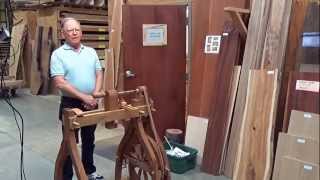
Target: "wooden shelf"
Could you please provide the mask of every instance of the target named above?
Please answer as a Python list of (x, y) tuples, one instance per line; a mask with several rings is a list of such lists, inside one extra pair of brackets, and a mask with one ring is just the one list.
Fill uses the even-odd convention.
[(233, 7), (225, 7), (224, 10), (226, 12), (230, 15), (233, 21), (236, 25), (240, 27), (240, 32), (242, 36), (246, 37), (248, 32), (248, 30), (247, 26), (244, 21), (243, 16), (244, 15), (250, 15), (250, 11), (249, 9), (245, 9)]

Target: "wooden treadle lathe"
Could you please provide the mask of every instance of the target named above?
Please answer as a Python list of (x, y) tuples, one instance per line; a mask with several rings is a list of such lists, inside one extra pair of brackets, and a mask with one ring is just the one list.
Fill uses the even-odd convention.
[(69, 154), (70, 154), (78, 180), (88, 180), (77, 148), (74, 130), (84, 126), (93, 125), (102, 122), (111, 123), (117, 120), (122, 120), (125, 128), (125, 133), (118, 147), (115, 168), (115, 180), (121, 180), (123, 177), (123, 169), (126, 168), (127, 170), (126, 176), (131, 180), (149, 179), (154, 180), (170, 180), (170, 176), (167, 157), (164, 150), (162, 143), (156, 131), (152, 115), (152, 105), (150, 102), (147, 91), (145, 86), (140, 86), (135, 90), (120, 92), (113, 90), (107, 91), (104, 97), (104, 109), (88, 111), (83, 112), (79, 109), (65, 109), (63, 113), (63, 121), (64, 129), (63, 138), (55, 165), (55, 171), (54, 180), (63, 180), (63, 164)]

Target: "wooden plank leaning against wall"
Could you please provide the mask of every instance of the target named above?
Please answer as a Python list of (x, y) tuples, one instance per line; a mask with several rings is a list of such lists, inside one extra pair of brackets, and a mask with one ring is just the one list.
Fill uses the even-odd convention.
[(232, 91), (238, 87), (236, 86), (232, 86), (233, 72), (234, 66), (238, 65), (242, 55), (242, 49), (243, 40), (240, 35), (239, 29), (231, 23), (227, 22), (224, 29), (224, 33), (229, 34), (222, 37), (221, 51), (219, 58), (216, 64), (213, 82), (213, 90), (214, 92), (211, 98), (211, 105), (209, 119), (208, 129), (207, 130), (206, 139), (202, 164), (202, 170), (213, 174), (217, 175), (221, 174), (221, 167), (223, 159), (223, 153), (225, 146), (227, 135), (228, 130), (230, 126), (230, 122), (229, 118), (232, 113), (234, 103), (229, 99), (232, 99)]
[(271, 176), (272, 164), (272, 150), (272, 136), (275, 119), (275, 112), (277, 104), (276, 98), (276, 94), (278, 87), (277, 83), (278, 73), (277, 71), (257, 70), (250, 70), (248, 78), (248, 88), (245, 107), (240, 132), (240, 140), (238, 148), (236, 164), (234, 169), (233, 180), (269, 180)]
[(245, 103), (245, 99), (248, 79), (249, 69), (256, 69), (260, 67), (263, 48), (266, 30), (269, 13), (271, 2), (267, 0), (263, 0), (259, 1), (253, 1), (249, 23), (248, 30), (242, 66), (239, 84), (236, 100), (236, 102), (230, 135), (228, 146), (226, 161), (223, 174), (229, 177), (232, 177), (233, 170), (235, 162), (236, 154), (237, 149), (239, 140), (240, 129), (242, 121)]
[[(251, 63), (255, 63), (254, 67), (245, 66), (246, 58), (246, 52), (251, 50), (246, 47), (245, 51), (244, 64), (242, 69), (241, 76), (243, 76), (243, 83), (240, 77), (240, 86), (244, 86), (247, 82), (245, 69), (256, 68), (259, 64), (259, 68), (274, 69), (278, 69), (279, 73), (278, 86), (280, 86), (282, 75), (282, 71), (284, 63), (285, 58), (284, 58), (286, 50), (287, 40), (288, 31), (291, 11), (292, 0), (278, 0), (274, 1), (270, 4), (266, 1), (264, 5), (271, 8), (269, 16), (262, 19), (266, 22), (263, 24), (266, 30), (262, 29), (262, 33), (257, 38), (261, 40), (260, 42), (263, 52), (255, 52), (257, 57), (261, 57), (261, 59), (251, 59)], [(242, 115), (244, 111), (242, 105), (246, 102), (245, 98), (245, 94), (241, 94), (247, 90), (244, 88), (240, 89), (237, 98), (234, 119), (234, 126), (231, 132), (232, 134), (230, 139), (232, 140), (234, 144), (229, 144), (230, 153), (233, 147), (237, 146), (236, 140), (238, 139), (236, 134), (239, 134), (239, 130), (235, 129), (237, 125), (242, 124), (244, 120)], [(263, 3), (263, 1), (253, 1), (253, 8), (255, 8), (256, 3)], [(263, 10), (268, 9), (263, 6), (258, 6), (258, 9)], [(276, 98), (278, 104), (279, 91), (276, 91)], [(248, 37), (252, 35), (248, 32)], [(249, 23), (249, 30), (251, 25)], [(249, 43), (248, 39), (246, 43)], [(253, 11), (256, 9), (251, 9)], [(250, 18), (250, 23), (252, 22)], [(251, 15), (254, 17), (254, 14)]]

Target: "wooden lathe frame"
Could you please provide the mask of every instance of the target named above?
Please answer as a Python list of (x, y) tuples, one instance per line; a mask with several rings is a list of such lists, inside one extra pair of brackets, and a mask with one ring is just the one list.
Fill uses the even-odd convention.
[(56, 162), (54, 180), (63, 180), (63, 165), (69, 154), (70, 155), (73, 163), (78, 180), (87, 180), (88, 178), (83, 167), (78, 150), (74, 131), (77, 129), (82, 127), (96, 124), (100, 122), (113, 122), (116, 120), (124, 120), (125, 134), (118, 147), (115, 170), (115, 180), (122, 180), (122, 170), (125, 164), (127, 165), (129, 178), (131, 180), (147, 179), (158, 180), (170, 180), (170, 176), (167, 157), (164, 150), (162, 143), (156, 132), (151, 112), (152, 110), (152, 104), (150, 104), (147, 92), (146, 87), (142, 86), (137, 89), (130, 91), (118, 92), (114, 90), (108, 91), (104, 97), (105, 101), (105, 109), (89, 111), (84, 112), (79, 109), (65, 109), (63, 115), (63, 125), (64, 127), (63, 138)]

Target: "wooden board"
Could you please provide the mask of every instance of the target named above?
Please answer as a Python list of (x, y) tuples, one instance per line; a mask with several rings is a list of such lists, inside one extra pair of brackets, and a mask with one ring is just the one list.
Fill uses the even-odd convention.
[(312, 81), (316, 83), (319, 83), (320, 78), (319, 73), (305, 73), (293, 72), (290, 74), (289, 81), (287, 94), (285, 112), (283, 124), (283, 132), (287, 132), (289, 121), (290, 115), (292, 110), (297, 110), (319, 114), (320, 112), (320, 104), (319, 87), (315, 89), (319, 92), (317, 92), (298, 90), (296, 89), (297, 81), (301, 82), (301, 80)]
[(224, 173), (226, 162), (226, 157), (228, 146), (229, 137), (231, 128), (233, 111), (234, 111), (235, 101), (236, 96), (238, 88), (240, 75), (241, 70), (241, 66), (235, 66), (233, 71), (233, 75), (231, 89), (231, 95), (229, 101), (228, 114), (226, 130), (223, 146), (222, 159), (222, 161), (220, 167), (220, 171), (223, 175)]
[(50, 78), (49, 71), (51, 52), (53, 51), (52, 36), (52, 28), (48, 27), (44, 27), (43, 29), (41, 43), (40, 62), (40, 71), (42, 84), (40, 89), (40, 93), (44, 95), (48, 94), (49, 93), (50, 85)]
[(38, 26), (37, 29), (36, 33), (35, 42), (33, 45), (33, 52), (31, 68), (30, 84), (30, 88), (31, 94), (36, 95), (38, 94), (42, 81), (41, 82), (40, 66), (41, 40), (42, 38), (43, 28), (42, 26)]
[(115, 90), (115, 82), (114, 77), (115, 79), (114, 70), (114, 58), (113, 49), (108, 49), (106, 50), (105, 51), (105, 55), (106, 59), (105, 61), (105, 65), (104, 80), (104, 90)]
[(281, 86), (278, 103), (277, 118), (275, 128), (275, 135), (276, 133), (275, 141), (277, 141), (277, 135), (282, 129), (284, 115), (286, 98), (288, 86), (289, 74), (290, 71), (294, 71), (296, 69), (299, 44), (301, 44), (301, 36), (303, 28), (304, 21), (309, 1), (310, 0), (294, 0), (292, 5), (292, 9), (289, 27), (285, 57), (283, 70), (282, 77)]
[[(159, 135), (162, 139), (167, 128), (177, 128), (185, 131), (185, 121), (186, 81), (185, 75), (186, 69), (186, 23), (185, 6), (151, 6), (125, 5), (123, 8), (123, 44), (124, 66), (125, 71), (130, 70), (134, 76), (124, 77), (124, 86), (125, 90), (133, 89), (141, 85), (146, 85), (149, 93), (154, 102), (154, 106), (157, 111), (153, 113), (156, 128)], [(142, 24), (167, 24), (168, 30), (168, 46), (157, 46), (149, 47), (142, 46)], [(125, 75), (125, 72), (120, 72)]]
[(318, 180), (319, 178), (319, 164), (313, 164), (296, 159), (289, 157), (283, 157), (281, 160), (280, 170), (279, 176), (272, 180)]
[(261, 68), (272, 69), (277, 68), (282, 75), (282, 71), (285, 58), (284, 58), (286, 50), (288, 32), (291, 12), (292, 0), (277, 0), (272, 2), (272, 5), (266, 33), (262, 59)]
[(113, 49), (114, 58), (114, 62), (115, 86), (117, 89), (119, 71), (120, 57), (120, 53), (122, 37), (121, 35), (122, 33), (122, 9), (123, 1), (115, 1), (113, 2), (112, 13), (113, 11), (112, 16), (109, 34), (109, 48)]
[(315, 140), (319, 142), (319, 138), (320, 138), (319, 134), (319, 130), (320, 120), (319, 114), (312, 113), (293, 110), (291, 112), (290, 122), (289, 126), (288, 131), (289, 134), (303, 137), (308, 138)]
[(226, 23), (224, 31), (230, 35), (224, 36), (222, 41), (221, 48), (221, 53), (214, 69), (213, 77), (214, 76), (212, 85), (213, 87), (212, 91), (213, 91), (211, 99), (210, 109), (211, 111), (209, 118), (208, 131), (207, 129), (206, 141), (201, 169), (203, 171), (212, 174), (217, 175), (221, 175), (221, 165), (223, 157), (222, 157), (225, 139), (227, 137), (227, 133), (230, 123), (228, 119), (230, 117), (229, 113), (229, 109), (232, 96), (232, 87), (234, 67), (240, 58), (241, 52), (241, 41), (240, 32), (234, 27), (230, 24)]
[[(287, 42), (288, 33), (291, 14), (292, 4), (292, 0), (277, 0), (272, 2), (271, 10), (269, 16), (267, 29), (266, 33), (262, 59), (261, 68), (270, 69), (279, 69), (279, 87), (281, 87), (282, 76), (283, 72), (283, 65), (284, 65)], [(277, 93), (276, 98), (279, 103), (278, 98), (281, 92), (280, 93), (280, 89)], [(275, 139), (277, 140), (277, 136)]]
[(273, 149), (273, 135), (272, 135), (275, 118), (276, 102), (275, 98), (277, 89), (277, 71), (255, 70), (249, 70), (248, 89), (246, 98), (246, 102), (241, 129), (239, 146), (238, 147), (237, 158), (233, 176), (233, 180), (269, 180), (271, 175)]
[(60, 16), (59, 11), (57, 8), (42, 8), (44, 9), (39, 9), (38, 14), (38, 26), (46, 27), (50, 27), (52, 28), (53, 36), (53, 41), (54, 45), (59, 46), (61, 41), (59, 41), (60, 26), (59, 17)]
[(9, 69), (9, 76), (13, 76), (16, 78), (17, 76), (18, 66), (21, 59), (24, 46), (24, 44), (26, 36), (26, 20), (24, 19), (18, 19), (21, 20), (20, 23), (19, 23), (14, 26), (13, 26), (11, 34), (12, 34), (12, 37), (10, 43), (10, 50)]
[(265, 0), (259, 1), (253, 1), (251, 10), (251, 14), (248, 27), (248, 33), (246, 41), (245, 49), (242, 66), (239, 84), (236, 100), (236, 102), (230, 135), (225, 170), (225, 175), (232, 178), (232, 174), (235, 162), (239, 141), (241, 124), (243, 123), (243, 117), (244, 109), (246, 102), (246, 98), (248, 81), (249, 69), (258, 69), (261, 65), (261, 61), (264, 43), (265, 41), (265, 36), (271, 3), (271, 1)]
[(208, 119), (199, 117), (192, 116), (188, 116), (187, 123), (185, 141), (185, 145), (196, 149), (198, 150), (197, 157), (197, 164), (201, 164), (203, 158), (203, 154), (206, 137), (208, 124)]
[(313, 164), (319, 164), (319, 142), (315, 141), (316, 140), (309, 139), (302, 137), (294, 136), (287, 134), (281, 133), (280, 132), (279, 137), (275, 162), (273, 173), (273, 180), (281, 180), (277, 178), (281, 172), (280, 168), (281, 164), (281, 160), (286, 156), (297, 159)]

